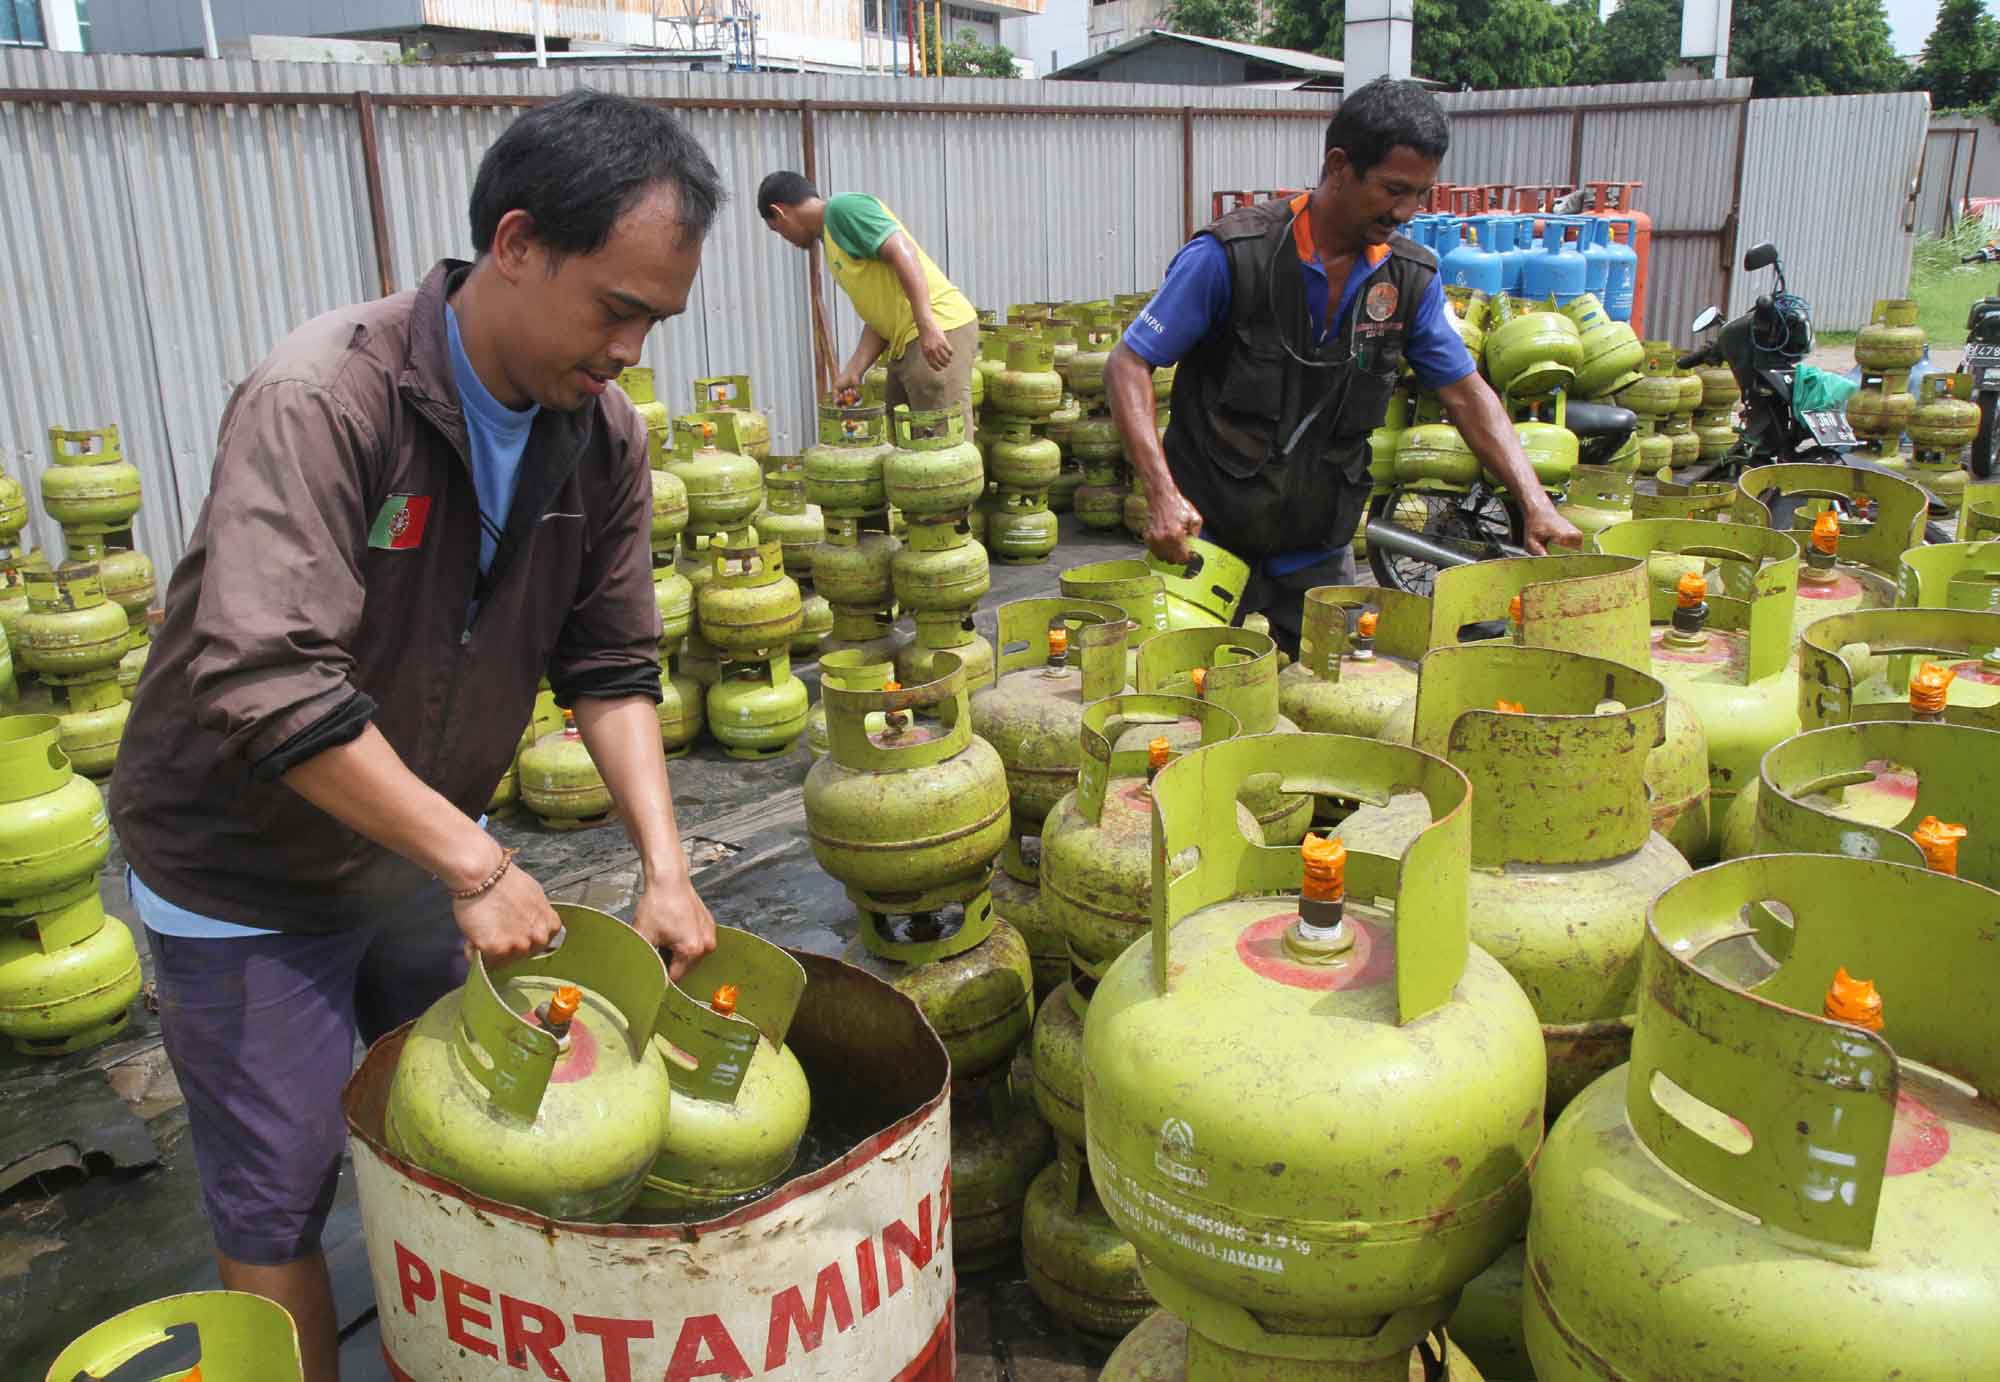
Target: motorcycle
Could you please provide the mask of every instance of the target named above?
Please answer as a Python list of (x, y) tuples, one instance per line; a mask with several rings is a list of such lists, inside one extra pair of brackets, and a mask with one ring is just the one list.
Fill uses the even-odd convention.
[[(1996, 401), (2000, 401), (2000, 297), (1988, 296), (1972, 304), (1967, 318), (1967, 343), (1957, 371), (1971, 376), (1972, 395), (1980, 410), (1980, 428), (1967, 456), (1970, 474), (1983, 481), (1994, 475), (1996, 443), (1995, 428)], [(1992, 246), (1962, 259), (1961, 263), (1984, 262), (1995, 257)]]
[[(1381, 586), (1429, 596), (1439, 569), (1502, 556), (1524, 556), (1525, 519), (1520, 506), (1508, 490), (1485, 477), (1467, 453), (1436, 468), (1395, 454), (1400, 429), (1385, 429), (1371, 440), (1373, 485), (1365, 530), (1369, 567)], [(1606, 466), (1637, 429), (1636, 413), (1613, 405), (1571, 402), (1558, 392), (1553, 403), (1555, 425), (1573, 433), (1577, 440), (1577, 465)], [(1569, 477), (1569, 466), (1538, 472), (1544, 484), (1556, 492)]]
[[(1752, 246), (1742, 259), (1745, 271), (1776, 269), (1775, 292), (1759, 295), (1749, 311), (1722, 323), (1719, 308), (1707, 307), (1691, 326), (1697, 338), (1722, 325), (1704, 344), (1678, 358), (1678, 368), (1726, 364), (1741, 388), (1743, 425), (1738, 442), (1720, 459), (1674, 469), (1675, 484), (1691, 485), (1706, 481), (1736, 482), (1746, 470), (1779, 462), (1812, 462), (1873, 470), (1910, 483), (1910, 478), (1853, 454), (1861, 445), (1842, 408), (1802, 409), (1795, 406), (1794, 388), (1800, 364), (1813, 347), (1810, 303), (1788, 291), (1778, 247), (1768, 241)], [(1927, 542), (1950, 542), (1951, 534), (1934, 522), (1926, 525)], [(1773, 524), (1790, 528), (1793, 517), (1788, 505), (1773, 513)], [(1932, 514), (1948, 513), (1949, 507), (1925, 491)]]

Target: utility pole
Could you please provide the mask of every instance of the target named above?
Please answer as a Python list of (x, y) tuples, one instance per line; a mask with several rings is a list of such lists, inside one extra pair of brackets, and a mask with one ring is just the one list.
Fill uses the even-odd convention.
[(1727, 77), (1733, 0), (1684, 0), (1681, 45), (1681, 61), (1695, 65), (1711, 64), (1713, 77), (1719, 80)]
[[(541, 0), (533, 0), (532, 11), (532, 21), (536, 67), (546, 69), (547, 61)], [(207, 0), (203, 0), (206, 7)]]

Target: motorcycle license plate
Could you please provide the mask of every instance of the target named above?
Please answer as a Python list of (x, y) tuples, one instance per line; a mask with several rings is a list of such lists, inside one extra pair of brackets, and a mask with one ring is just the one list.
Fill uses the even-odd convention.
[(1973, 342), (1965, 348), (1961, 369), (1972, 375), (1975, 389), (1985, 389), (2000, 375), (2000, 343)]
[(1827, 410), (1812, 410), (1804, 413), (1803, 418), (1815, 441), (1821, 446), (1858, 445), (1858, 439), (1844, 413)]

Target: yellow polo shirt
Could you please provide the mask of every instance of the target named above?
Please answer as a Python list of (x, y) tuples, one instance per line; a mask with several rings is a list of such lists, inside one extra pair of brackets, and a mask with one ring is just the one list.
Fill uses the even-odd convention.
[[(909, 235), (898, 219), (879, 200), (866, 194), (844, 193), (827, 201), (823, 240), (829, 268), (864, 322), (887, 341), (886, 357), (899, 360), (918, 334), (914, 314), (894, 267), (875, 256), (882, 243), (898, 229)], [(948, 280), (915, 240), (909, 236), (925, 276), (933, 318), (939, 330), (947, 332), (976, 321), (977, 313), (965, 296)]]

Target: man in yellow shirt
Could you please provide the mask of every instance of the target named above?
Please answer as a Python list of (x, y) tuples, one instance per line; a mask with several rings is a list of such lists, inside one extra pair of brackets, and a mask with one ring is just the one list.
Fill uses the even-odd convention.
[(766, 175), (757, 191), (758, 210), (768, 227), (801, 251), (823, 242), (828, 265), (865, 325), (861, 339), (835, 379), (835, 392), (858, 388), (864, 374), (885, 351), (888, 357), (886, 403), (922, 410), (958, 406), (964, 414), (968, 436), (972, 433), (971, 376), (977, 345), (977, 313), (882, 202), (864, 193), (846, 193), (825, 199), (799, 172), (781, 171)]

